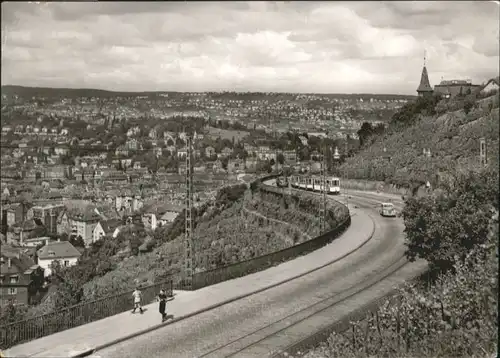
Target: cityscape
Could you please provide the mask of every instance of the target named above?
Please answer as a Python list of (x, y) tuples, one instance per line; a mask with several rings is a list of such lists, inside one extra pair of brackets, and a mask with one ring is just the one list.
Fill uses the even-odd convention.
[[(354, 356), (363, 351), (366, 356), (468, 356), (477, 350), (485, 357), (497, 356), (498, 250), (499, 53), (498, 2), (395, 2), (381, 4), (329, 2), (2, 3), (0, 298), (0, 353), (2, 357), (27, 356), (155, 357)], [(452, 338), (464, 342), (474, 325), (479, 337), (452, 347), (442, 343)], [(381, 323), (386, 331), (377, 346)], [(470, 307), (458, 304), (467, 299)]]

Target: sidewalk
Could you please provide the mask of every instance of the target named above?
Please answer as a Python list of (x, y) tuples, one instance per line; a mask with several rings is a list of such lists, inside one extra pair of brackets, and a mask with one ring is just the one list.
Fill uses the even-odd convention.
[(265, 290), (296, 278), (339, 260), (356, 250), (370, 239), (374, 231), (374, 224), (372, 219), (364, 212), (351, 207), (352, 222), (350, 228), (333, 242), (318, 250), (271, 268), (252, 274), (193, 291), (174, 291), (174, 299), (167, 303), (167, 313), (175, 317), (162, 324), (157, 302), (144, 307), (146, 311), (142, 315), (138, 313), (132, 315), (129, 311), (20, 345), (11, 348), (4, 352), (5, 357), (75, 357), (89, 355), (92, 351), (106, 347), (148, 332), (167, 324), (171, 324), (181, 320), (222, 305)]

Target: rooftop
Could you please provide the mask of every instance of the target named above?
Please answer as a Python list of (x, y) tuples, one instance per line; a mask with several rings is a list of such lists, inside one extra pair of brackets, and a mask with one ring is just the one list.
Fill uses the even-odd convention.
[(422, 70), (421, 78), (419, 87), (417, 88), (417, 92), (432, 92), (433, 90), (430, 84), (429, 78), (428, 77), (428, 73), (426, 67), (424, 66)]
[(119, 219), (112, 219), (108, 220), (104, 220), (100, 221), (100, 224), (105, 233), (108, 234), (112, 232), (122, 224), (122, 221)]
[(50, 242), (38, 251), (38, 255), (39, 259), (46, 259), (67, 258), (71, 258), (80, 257), (81, 253), (68, 241), (59, 241), (57, 242)]
[(30, 269), (34, 269), (39, 266), (24, 252), (26, 250), (23, 248), (15, 247), (8, 245), (1, 245), (1, 256), (7, 258), (11, 258), (11, 263), (14, 268), (2, 267), (2, 274), (20, 272), (24, 272)]

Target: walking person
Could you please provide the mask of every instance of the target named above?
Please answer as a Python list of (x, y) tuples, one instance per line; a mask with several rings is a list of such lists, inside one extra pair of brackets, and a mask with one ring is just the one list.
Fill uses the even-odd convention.
[(167, 296), (164, 290), (162, 289), (161, 289), (159, 294), (158, 295), (159, 307), (159, 311), (162, 316), (162, 322), (163, 322), (167, 319), (166, 316), (166, 306)]
[(141, 305), (142, 292), (140, 291), (139, 287), (136, 287), (136, 288), (132, 294), (132, 295), (134, 299), (134, 308), (131, 313), (135, 313), (136, 309), (139, 308), (141, 314), (143, 314), (143, 309)]

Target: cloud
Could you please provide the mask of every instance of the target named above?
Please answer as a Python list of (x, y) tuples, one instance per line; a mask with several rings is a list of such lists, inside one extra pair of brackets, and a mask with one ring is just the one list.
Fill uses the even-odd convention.
[(420, 78), (424, 50), (426, 50), (429, 75), (434, 85), (442, 78), (469, 78), (479, 83), (499, 74), (498, 4), (491, 2), (339, 2), (136, 2), (13, 3), (2, 3), (2, 83), (32, 86), (91, 87), (115, 90), (174, 90), (183, 91), (232, 90), (302, 92), (361, 92), (414, 94)]

